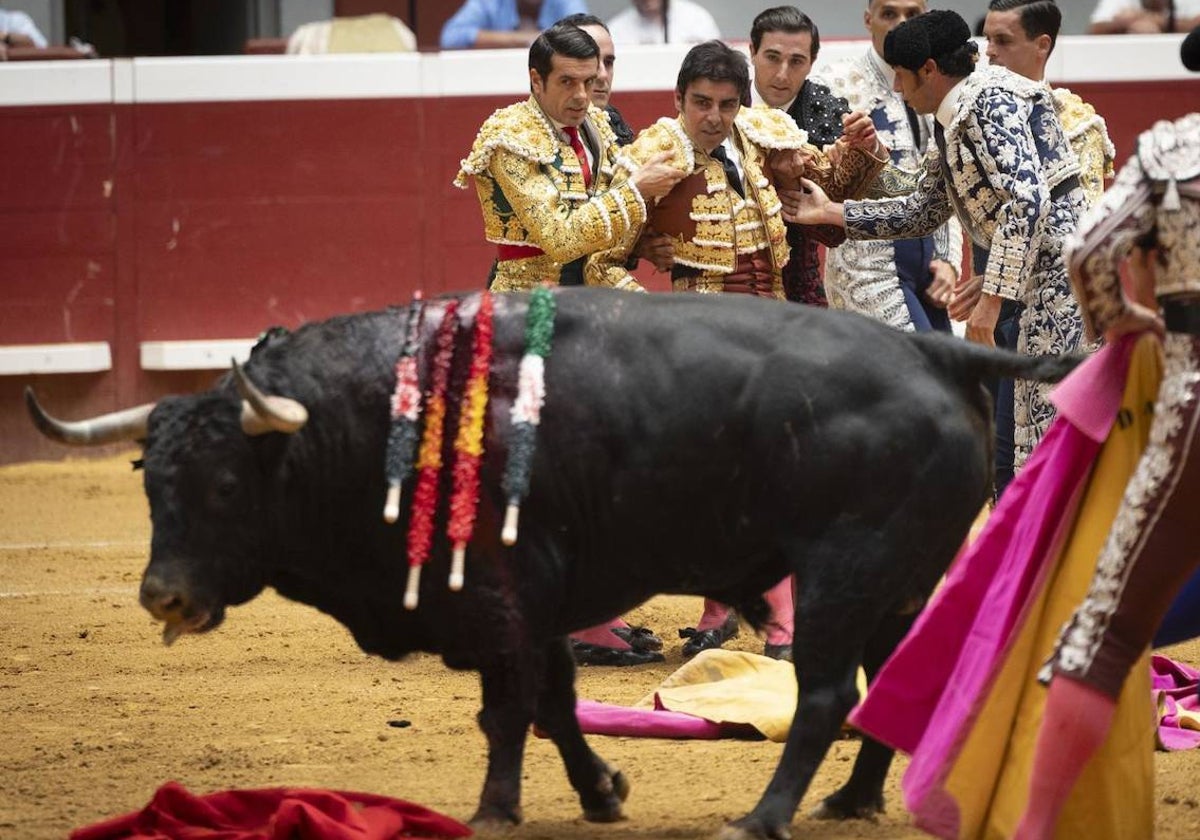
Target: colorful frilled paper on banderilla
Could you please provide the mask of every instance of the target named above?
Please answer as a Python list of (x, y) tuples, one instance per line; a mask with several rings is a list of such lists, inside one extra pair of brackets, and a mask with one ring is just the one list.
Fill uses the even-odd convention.
[(517, 539), (520, 502), (528, 492), (541, 412), (545, 399), (545, 363), (550, 354), (554, 328), (555, 304), (553, 295), (546, 287), (538, 287), (531, 292), (526, 319), (525, 352), (520, 364), (518, 379), (518, 395), (510, 412), (513, 424), (503, 482), (503, 489), (508, 503), (502, 533), (502, 540), (505, 545), (514, 545)]

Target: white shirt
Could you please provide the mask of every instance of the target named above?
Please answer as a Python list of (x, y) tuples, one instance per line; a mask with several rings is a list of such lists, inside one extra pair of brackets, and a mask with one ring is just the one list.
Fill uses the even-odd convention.
[(32, 40), (34, 47), (45, 48), (48, 44), (47, 40), (27, 13), (19, 11), (8, 11), (0, 10), (0, 36), (11, 34), (26, 36)]
[[(721, 33), (712, 15), (704, 8), (689, 0), (671, 0), (668, 10), (668, 21), (669, 41), (674, 44), (687, 43), (698, 43), (721, 38)], [(648, 20), (642, 17), (633, 6), (611, 18), (608, 24), (608, 30), (616, 47), (650, 44), (664, 44), (663, 27), (657, 19)]]
[[(755, 83), (752, 80), (751, 89), (751, 95), (752, 105), (757, 106), (761, 106), (776, 107), (774, 106), (769, 106), (762, 97)], [(778, 107), (780, 110), (787, 111), (791, 108), (795, 101), (795, 97), (786, 103)]]
[[(1112, 20), (1119, 12), (1131, 10), (1137, 11), (1143, 8), (1140, 0), (1099, 0), (1091, 16), (1091, 22), (1095, 23)], [(1175, 13), (1176, 19), (1187, 18), (1200, 15), (1200, 0), (1174, 0)]]
[(944, 129), (949, 127), (958, 110), (966, 79), (966, 77), (948, 91), (936, 110), (935, 117), (937, 121)]

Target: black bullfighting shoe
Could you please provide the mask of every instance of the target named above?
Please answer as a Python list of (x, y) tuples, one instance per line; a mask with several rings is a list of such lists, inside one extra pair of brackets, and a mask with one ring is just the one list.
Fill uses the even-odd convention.
[(661, 652), (649, 650), (639, 650), (635, 647), (622, 649), (583, 642), (571, 639), (572, 650), (575, 661), (578, 665), (616, 666), (620, 667), (662, 662), (666, 659)]
[(701, 631), (691, 627), (682, 629), (678, 631), (681, 638), (687, 639), (682, 647), (682, 654), (684, 658), (690, 658), (704, 650), (722, 647), (723, 643), (739, 634), (737, 613), (731, 611), (725, 621), (718, 627)]
[(644, 627), (625, 626), (611, 628), (611, 632), (619, 637), (633, 649), (642, 652), (661, 651), (663, 641), (648, 628)]

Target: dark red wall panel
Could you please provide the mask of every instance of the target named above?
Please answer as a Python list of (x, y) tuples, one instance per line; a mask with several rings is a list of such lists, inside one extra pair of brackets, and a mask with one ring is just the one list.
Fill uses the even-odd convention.
[[(34, 436), (18, 404), (21, 387), (33, 381), (55, 411), (68, 416), (96, 413), (208, 385), (216, 372), (146, 372), (139, 367), (141, 341), (252, 337), (273, 323), (290, 327), (329, 315), (406, 302), (418, 287), (429, 295), (482, 288), (495, 251), (484, 240), (475, 189), (456, 190), (450, 185), (484, 118), (516, 96), (0, 107), (0, 344), (109, 341), (114, 365), (111, 373), (0, 378), (1, 461), (63, 454)], [(1132, 151), (1135, 137), (1153, 119), (1180, 116), (1200, 102), (1200, 80), (1069, 84), (1105, 116), (1122, 162)], [(673, 111), (671, 91), (619, 92), (615, 101), (636, 130)], [(635, 274), (651, 290), (666, 291), (668, 279), (643, 265)]]

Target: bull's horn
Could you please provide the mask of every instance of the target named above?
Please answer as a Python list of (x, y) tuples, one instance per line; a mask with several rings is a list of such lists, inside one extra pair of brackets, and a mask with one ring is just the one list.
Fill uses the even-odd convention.
[(241, 421), (243, 430), (247, 435), (256, 435), (274, 431), (289, 434), (294, 433), (304, 426), (308, 419), (308, 412), (302, 403), (289, 398), (263, 394), (250, 380), (237, 361), (233, 360), (233, 372), (238, 391), (244, 401)]
[(66, 444), (84, 446), (101, 445), (120, 441), (144, 439), (147, 433), (148, 417), (155, 404), (150, 403), (84, 420), (72, 422), (61, 421), (48, 415), (39, 404), (31, 387), (27, 385), (24, 391), (26, 405), (34, 424), (42, 434), (49, 438)]

